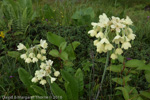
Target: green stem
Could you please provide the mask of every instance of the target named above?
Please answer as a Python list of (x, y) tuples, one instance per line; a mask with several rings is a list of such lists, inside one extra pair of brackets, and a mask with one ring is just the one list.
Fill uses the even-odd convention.
[(46, 86), (44, 84), (45, 93), (46, 91), (46, 96), (48, 96), (47, 93)]
[(31, 71), (28, 63), (28, 69), (31, 76)]
[(49, 76), (47, 79), (48, 80), (50, 91), (53, 98), (54, 96), (54, 95), (51, 89), (51, 84)]
[(36, 66), (37, 64), (37, 69), (40, 69), (37, 61)]
[(99, 88), (99, 89), (96, 96), (95, 100), (97, 100), (98, 97), (102, 88), (103, 83), (105, 76), (106, 70), (108, 65), (109, 59), (109, 52), (107, 52), (107, 56), (105, 66), (102, 78)]

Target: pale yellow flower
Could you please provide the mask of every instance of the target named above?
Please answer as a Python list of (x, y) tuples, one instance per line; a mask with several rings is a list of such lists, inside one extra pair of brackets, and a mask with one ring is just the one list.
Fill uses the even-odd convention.
[(131, 48), (131, 46), (130, 42), (127, 41), (123, 43), (121, 48), (128, 49), (130, 46)]
[(93, 37), (97, 35), (97, 32), (95, 30), (91, 30), (87, 33), (89, 33), (91, 37)]
[(130, 34), (127, 36), (130, 40), (134, 40), (136, 35), (134, 34)]
[(38, 81), (37, 77), (34, 77), (34, 79), (33, 77), (31, 81), (34, 83), (38, 82)]
[(57, 77), (61, 74), (60, 73), (59, 71), (55, 71), (54, 74), (55, 77)]
[(112, 53), (111, 56), (112, 59), (117, 59), (118, 58), (116, 54)]
[(119, 43), (124, 41), (124, 39), (119, 35), (115, 36), (115, 37), (112, 42), (115, 42), (116, 44), (120, 44)]
[(94, 45), (96, 46), (99, 41), (100, 40), (94, 40)]
[(101, 32), (99, 32), (96, 36), (96, 38), (104, 38), (104, 34)]
[(112, 48), (114, 48), (112, 44), (109, 43), (105, 45), (105, 50), (112, 50)]
[(104, 43), (109, 44), (110, 43), (107, 38), (103, 38), (100, 42), (102, 45)]
[(130, 25), (134, 24), (133, 23), (129, 17), (127, 16), (126, 15), (125, 24)]
[(115, 54), (117, 54), (121, 55), (123, 52), (124, 51), (120, 48), (118, 48), (115, 50)]
[(40, 82), (41, 85), (45, 85), (47, 83), (46, 80), (42, 79)]

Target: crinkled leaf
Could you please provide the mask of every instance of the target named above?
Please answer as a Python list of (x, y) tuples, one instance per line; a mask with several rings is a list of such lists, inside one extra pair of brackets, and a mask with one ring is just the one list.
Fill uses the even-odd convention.
[(61, 59), (65, 61), (68, 60), (68, 56), (67, 52), (63, 51), (62, 51), (59, 56), (60, 56)]
[[(63, 78), (67, 83), (68, 81), (68, 84), (66, 88), (66, 91), (70, 91), (68, 92), (67, 93), (67, 97), (71, 99), (69, 100), (78, 100), (78, 94), (79, 90), (78, 87), (78, 83), (76, 79), (70, 74), (66, 71), (62, 70), (61, 69), (61, 74)], [(68, 95), (68, 93), (69, 93), (69, 94)]]
[(106, 57), (102, 57), (102, 58), (95, 60), (98, 62), (105, 63), (106, 61)]
[(145, 97), (149, 99), (150, 99), (150, 92), (142, 91), (140, 91), (140, 94)]
[(18, 59), (16, 58), (19, 58), (21, 54), (19, 52), (15, 51), (8, 51), (8, 56)]
[(31, 85), (31, 88), (34, 89), (35, 92), (42, 96), (46, 96), (46, 92), (40, 87), (35, 85)]
[(50, 32), (47, 33), (47, 38), (49, 42), (59, 47), (62, 42), (65, 42), (65, 39), (62, 37), (57, 35)]
[(58, 50), (54, 49), (50, 51), (49, 54), (54, 57), (59, 57), (59, 53)]
[(65, 50), (68, 54), (68, 56), (70, 60), (74, 60), (76, 57), (74, 51), (79, 44), (80, 46), (80, 42), (74, 41), (74, 42), (68, 45)]
[(149, 82), (150, 84), (150, 73), (146, 73), (145, 71), (145, 77), (148, 83)]
[(79, 68), (78, 68), (75, 74), (75, 77), (78, 82), (79, 87), (78, 85), (79, 88), (79, 91), (82, 92), (84, 87), (84, 83), (83, 74), (82, 70)]
[(34, 84), (31, 82), (31, 77), (32, 77), (25, 69), (21, 68), (19, 68), (18, 71), (19, 77), (20, 79), (24, 84), (27, 88), (29, 93), (32, 95), (35, 95), (36, 94), (32, 88), (30, 86)]
[(122, 84), (126, 85), (128, 81), (132, 80), (130, 79), (131, 75), (129, 75), (124, 77), (122, 78), (124, 79), (120, 78), (112, 78), (113, 81), (121, 85), (124, 85)]
[(118, 87), (115, 89), (120, 90), (121, 90), (125, 100), (129, 100), (129, 94), (127, 90), (123, 87)]
[(66, 94), (64, 90), (62, 90), (55, 82), (51, 84), (51, 88), (53, 92), (55, 95), (56, 96), (62, 96), (62, 99), (61, 98), (57, 100), (67, 100), (68, 100)]
[(63, 51), (66, 47), (67, 46), (67, 42), (62, 42), (59, 47), (59, 50)]
[(133, 68), (138, 67), (143, 67), (145, 65), (143, 61), (134, 59), (127, 61), (125, 64), (126, 67), (132, 67), (130, 68), (135, 67)]
[(123, 65), (121, 64), (119, 65), (112, 65), (107, 68), (107, 70), (109, 70), (113, 72), (121, 72), (123, 68)]
[(123, 63), (124, 61), (124, 57), (122, 55), (118, 55), (118, 58), (119, 62)]
[(150, 71), (150, 65), (145, 65), (142, 67), (138, 67), (137, 70), (146, 70)]

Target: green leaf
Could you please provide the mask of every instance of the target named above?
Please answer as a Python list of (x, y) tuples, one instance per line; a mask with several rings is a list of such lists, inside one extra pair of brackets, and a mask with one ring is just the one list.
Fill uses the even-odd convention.
[(96, 59), (97, 62), (106, 63), (106, 57), (103, 57), (99, 59)]
[(57, 35), (50, 32), (47, 33), (47, 38), (49, 42), (59, 47), (62, 42), (65, 42), (65, 39), (62, 37)]
[(132, 68), (139, 67), (143, 67), (145, 65), (143, 61), (134, 59), (127, 61), (125, 64), (126, 67), (132, 67), (130, 68), (134, 67)]
[(24, 33), (22, 32), (18, 31), (13, 34), (15, 35), (22, 35)]
[(68, 42), (62, 42), (59, 47), (59, 50), (64, 51), (66, 47), (67, 43)]
[(150, 92), (142, 91), (140, 91), (140, 94), (145, 97), (149, 99), (150, 99)]
[(60, 98), (57, 99), (59, 100), (68, 100), (67, 97), (67, 96), (64, 90), (62, 90), (54, 81), (51, 85), (52, 92), (56, 95), (54, 96), (62, 96), (62, 99)]
[(47, 96), (44, 90), (40, 87), (35, 85), (31, 85), (31, 88), (34, 89), (35, 92), (42, 96)]
[(62, 51), (59, 56), (60, 56), (61, 59), (65, 61), (68, 60), (68, 56), (67, 52), (63, 51)]
[(59, 53), (58, 50), (54, 49), (50, 51), (49, 54), (54, 57), (59, 57)]
[(28, 86), (32, 85), (32, 83), (30, 79), (32, 77), (25, 69), (21, 68), (19, 68), (18, 71), (20, 80), (24, 83), (24, 85)]
[(88, 15), (92, 18), (96, 17), (95, 16), (95, 15), (94, 11), (92, 7), (88, 7), (88, 8), (81, 9), (76, 11), (71, 18), (74, 19), (81, 19), (83, 16)]
[(45, 19), (49, 19), (49, 20), (56, 17), (54, 17), (55, 15), (55, 14), (51, 8), (50, 9), (50, 5), (46, 4), (45, 4), (43, 8), (44, 17)]
[(145, 72), (145, 77), (148, 83), (149, 82), (150, 84), (150, 72), (146, 73), (148, 72)]
[(137, 70), (145, 70), (150, 71), (150, 65), (145, 65), (142, 67), (138, 67)]
[(123, 77), (123, 79), (121, 78), (112, 78), (112, 80), (118, 84), (123, 85), (123, 84), (126, 85), (128, 84), (126, 83), (132, 79), (130, 79), (131, 75), (130, 75)]
[(19, 58), (21, 54), (19, 52), (15, 51), (8, 51), (8, 56), (18, 59), (16, 58)]
[(74, 51), (76, 48), (76, 47), (80, 45), (80, 42), (74, 41), (73, 43), (68, 45), (65, 50), (68, 54), (68, 56), (70, 60), (74, 60), (76, 58), (75, 55)]
[(118, 84), (123, 85), (123, 80), (120, 78), (112, 78), (112, 81), (116, 82)]
[(129, 78), (133, 75), (129, 75), (124, 77), (123, 78), (124, 82), (125, 80), (125, 84), (132, 79)]
[(69, 61), (64, 61), (63, 64), (65, 66), (70, 67), (74, 65), (73, 62)]
[(84, 83), (83, 74), (82, 70), (79, 68), (78, 68), (75, 74), (75, 77), (78, 82), (79, 87), (78, 85), (79, 88), (79, 91), (82, 92), (84, 87)]
[(18, 71), (19, 77), (20, 79), (24, 84), (27, 88), (29, 93), (32, 95), (35, 95), (36, 94), (32, 88), (30, 86), (34, 84), (31, 82), (31, 77), (32, 77), (25, 69), (21, 68), (19, 68)]
[(138, 97), (137, 100), (144, 100), (140, 97)]
[(113, 72), (121, 72), (123, 68), (123, 65), (121, 64), (117, 65), (112, 65), (107, 68), (107, 70), (109, 70)]
[(118, 55), (118, 58), (116, 58), (120, 61), (119, 62), (123, 63), (124, 61), (124, 57), (122, 55)]
[(78, 83), (76, 79), (75, 81), (75, 79), (72, 75), (67, 72), (63, 70), (61, 70), (61, 73), (63, 78), (67, 83), (68, 81), (68, 84), (66, 88), (67, 94), (68, 99), (71, 100), (78, 100), (78, 91), (79, 93), (78, 87)]
[(118, 87), (115, 89), (120, 90), (121, 90), (125, 100), (129, 100), (129, 94), (127, 90), (123, 87)]
[(129, 91), (127, 92), (131, 94), (136, 94), (137, 96), (138, 92), (135, 87), (132, 87), (128, 85), (127, 85), (123, 87), (127, 89), (125, 90)]

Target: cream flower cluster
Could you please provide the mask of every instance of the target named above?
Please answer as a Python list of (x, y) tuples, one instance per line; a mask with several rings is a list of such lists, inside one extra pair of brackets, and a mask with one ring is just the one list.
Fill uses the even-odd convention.
[[(48, 77), (51, 79), (51, 83), (52, 83), (58, 78), (54, 78), (57, 77), (60, 75), (60, 72), (55, 70), (52, 66), (53, 62), (54, 61), (49, 60), (47, 61), (44, 63), (42, 62), (40, 66), (41, 69), (36, 71), (35, 73), (35, 77), (33, 77), (31, 81), (35, 83), (37, 83), (39, 81), (40, 84), (45, 85), (47, 83), (46, 79), (43, 78)], [(54, 75), (55, 77), (53, 77), (49, 74), (52, 74), (52, 71), (54, 71)]]
[(115, 59), (120, 55), (123, 53), (123, 49), (127, 50), (127, 49), (131, 47), (131, 46), (130, 42), (135, 39), (135, 35), (130, 27), (133, 23), (129, 17), (128, 16), (124, 19), (125, 18), (121, 19), (119, 17), (115, 17), (113, 16), (110, 18), (109, 19), (105, 13), (103, 13), (103, 14), (99, 16), (99, 22), (97, 23), (92, 22), (93, 29), (88, 32), (88, 35), (89, 33), (91, 37), (95, 37), (98, 39), (94, 40), (94, 44), (97, 48), (97, 52), (100, 53), (101, 53), (113, 50), (113, 54), (112, 52), (111, 57), (113, 59)]
[(25, 60), (26, 63), (32, 63), (30, 62), (34, 63), (38, 62), (38, 60), (44, 61), (45, 59), (46, 61), (46, 55), (45, 57), (46, 51), (47, 45), (48, 45), (46, 41), (47, 40), (42, 40), (41, 38), (40, 43), (40, 44), (34, 46), (28, 49), (21, 43), (18, 43), (20, 44), (16, 47), (19, 48), (17, 50), (21, 51), (19, 50), (24, 50), (27, 52), (23, 54), (20, 56), (20, 57)]
[[(49, 77), (51, 79), (51, 83), (52, 83), (57, 79), (56, 76), (57, 78), (60, 74), (60, 72), (55, 70), (52, 66), (53, 62), (54, 61), (49, 60), (45, 60), (47, 59), (45, 55), (46, 53), (46, 49), (48, 46), (47, 42), (45, 41), (47, 40), (42, 40), (41, 38), (40, 43), (40, 44), (33, 46), (32, 47), (28, 49), (21, 43), (19, 43), (18, 47), (17, 45), (18, 49), (16, 50), (24, 50), (27, 52), (23, 54), (20, 57), (25, 60), (26, 63), (32, 63), (30, 62), (34, 63), (39, 61), (40, 59), (41, 61), (40, 69), (36, 70), (35, 75), (32, 79), (31, 81), (35, 83), (39, 81), (40, 84), (45, 85), (47, 83), (46, 79), (43, 78)], [(52, 77), (52, 75), (51, 77), (52, 71), (55, 77)]]

